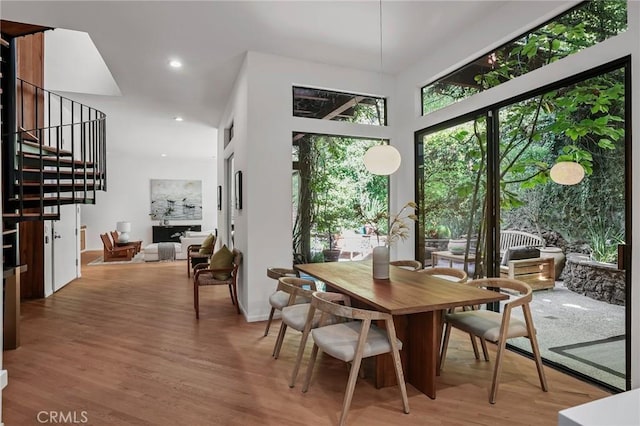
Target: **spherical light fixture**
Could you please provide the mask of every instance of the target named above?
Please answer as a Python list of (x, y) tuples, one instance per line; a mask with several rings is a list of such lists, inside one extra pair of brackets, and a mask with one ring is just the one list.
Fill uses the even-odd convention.
[(169, 61), (169, 65), (171, 68), (175, 68), (177, 69), (182, 67), (182, 63), (181, 61), (176, 59), (173, 59)]
[(578, 163), (570, 161), (562, 161), (555, 164), (550, 171), (550, 178), (556, 183), (563, 185), (575, 185), (581, 182), (585, 174), (584, 168)]
[(377, 175), (390, 175), (396, 171), (397, 171), (401, 163), (401, 156), (398, 150), (390, 145), (385, 144), (373, 146), (368, 149), (364, 156), (364, 163), (367, 170), (371, 173)]

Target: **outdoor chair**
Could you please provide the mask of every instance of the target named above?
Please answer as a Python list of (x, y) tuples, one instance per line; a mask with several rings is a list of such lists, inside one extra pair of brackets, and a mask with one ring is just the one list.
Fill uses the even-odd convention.
[[(344, 426), (351, 403), (362, 359), (390, 352), (394, 362), (397, 381), (401, 391), (404, 412), (409, 414), (409, 406), (405, 383), (399, 351), (403, 343), (397, 340), (392, 316), (386, 313), (355, 308), (338, 304), (326, 299), (333, 297), (328, 293), (315, 292), (312, 297), (311, 304), (308, 316), (315, 315), (316, 310), (322, 312), (320, 326), (311, 331), (314, 343), (302, 391), (307, 392), (318, 352), (323, 352), (335, 358), (352, 363), (346, 390), (339, 424)], [(323, 326), (328, 315), (346, 319), (350, 321)], [(379, 328), (371, 321), (384, 321), (387, 330)]]
[[(507, 278), (488, 278), (469, 281), (467, 285), (492, 289), (506, 290), (512, 297), (502, 308), (502, 313), (485, 310), (474, 309), (467, 311), (445, 313), (446, 326), (440, 361), (440, 369), (444, 364), (448, 343), (452, 328), (456, 328), (480, 338), (485, 360), (489, 360), (486, 344), (487, 340), (498, 345), (489, 400), (491, 404), (495, 404), (498, 388), (498, 384), (507, 340), (516, 337), (526, 337), (530, 340), (533, 356), (535, 361), (542, 390), (547, 391), (547, 385), (529, 305), (532, 299), (532, 290), (530, 286), (523, 282)], [(511, 316), (512, 309), (522, 307), (525, 322)]]

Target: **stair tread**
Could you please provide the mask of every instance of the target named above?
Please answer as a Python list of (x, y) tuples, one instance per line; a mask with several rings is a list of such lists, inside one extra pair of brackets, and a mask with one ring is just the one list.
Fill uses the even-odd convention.
[[(73, 152), (61, 149), (59, 151), (56, 147), (52, 147), (47, 145), (42, 145), (31, 140), (24, 140), (21, 142), (25, 145), (30, 146), (36, 149), (42, 149), (43, 153), (47, 153), (58, 154), (64, 156), (71, 156)], [(35, 138), (36, 142), (39, 139)]]
[(61, 164), (73, 164), (77, 166), (86, 166), (86, 168), (93, 168), (95, 163), (85, 161), (72, 159), (68, 158), (63, 158), (65, 157), (60, 158), (53, 156), (41, 156), (37, 154), (34, 154), (23, 152), (22, 155), (25, 159), (29, 159), (38, 160), (42, 159), (43, 162), (58, 163), (58, 159)]
[(3, 213), (3, 218), (16, 218), (25, 217), (32, 218), (43, 217), (47, 217), (54, 218), (59, 217), (59, 214), (55, 213), (46, 213), (42, 214), (36, 213), (26, 213), (26, 212), (21, 214), (15, 213)]
[(2, 235), (8, 235), (12, 234), (17, 233), (17, 229), (12, 229), (8, 230), (4, 230), (2, 233)]

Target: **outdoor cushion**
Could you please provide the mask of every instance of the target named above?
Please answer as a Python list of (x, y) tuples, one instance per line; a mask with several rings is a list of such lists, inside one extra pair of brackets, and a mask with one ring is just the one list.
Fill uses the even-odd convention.
[(202, 243), (199, 252), (199, 254), (204, 254), (202, 255), (211, 254), (213, 251), (213, 244), (215, 236), (213, 234), (209, 234)]
[(502, 266), (507, 266), (510, 260), (515, 260), (535, 258), (540, 258), (540, 251), (537, 247), (529, 246), (515, 246), (507, 249), (504, 254), (501, 263)]
[[(233, 268), (233, 253), (224, 245), (211, 257), (209, 267), (211, 269), (218, 269)], [(225, 272), (223, 273), (213, 273), (213, 277), (219, 280), (225, 280), (230, 277), (230, 273)]]

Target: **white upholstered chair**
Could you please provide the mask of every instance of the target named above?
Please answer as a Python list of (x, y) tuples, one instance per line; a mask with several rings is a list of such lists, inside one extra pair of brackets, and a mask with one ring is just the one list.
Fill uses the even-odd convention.
[[(488, 362), (486, 341), (495, 342), (498, 346), (489, 401), (492, 405), (496, 399), (503, 358), (507, 340), (516, 337), (527, 337), (530, 341), (542, 390), (547, 392), (547, 385), (529, 305), (532, 298), (532, 290), (530, 286), (523, 282), (507, 278), (489, 278), (469, 281), (467, 285), (478, 287), (505, 290), (513, 297), (504, 305), (502, 313), (485, 310), (474, 309), (469, 311), (454, 312), (445, 314), (446, 326), (440, 361), (442, 367), (444, 363), (449, 339), (452, 328), (456, 328), (479, 337), (481, 342), (485, 358)], [(522, 307), (525, 322), (511, 316), (512, 309)]]
[[(397, 381), (401, 391), (404, 412), (409, 414), (409, 407), (399, 350), (402, 346), (401, 342), (397, 340), (392, 316), (390, 314), (344, 306), (327, 299), (331, 293), (321, 293), (317, 292), (313, 294), (309, 316), (315, 315), (316, 310), (323, 312), (320, 325), (324, 324), (324, 316), (331, 315), (353, 321), (333, 324), (312, 329), (311, 333), (314, 343), (302, 391), (307, 392), (313, 371), (318, 352), (324, 352), (329, 355), (343, 361), (352, 363), (346, 390), (339, 424), (344, 426), (351, 403), (362, 359), (386, 353), (391, 353), (394, 363)], [(372, 321), (385, 321), (385, 329), (378, 328)]]
[[(265, 329), (264, 336), (267, 336), (276, 310), (280, 310), (288, 304), (289, 298), (289, 294), (283, 291), (277, 290), (269, 296), (269, 301), (271, 308), (268, 320)], [(275, 280), (279, 280), (282, 277), (296, 277), (297, 275), (295, 270), (290, 268), (285, 268), (271, 267), (267, 269), (267, 276)], [(301, 301), (300, 303), (309, 303), (310, 299), (305, 301)]]
[[(283, 277), (278, 280), (277, 292), (282, 292), (288, 296), (286, 304), (282, 309), (282, 320), (279, 333), (274, 346), (273, 355), (277, 360), (283, 343), (287, 328), (291, 327), (296, 330), (302, 332), (305, 326), (310, 305), (311, 297), (316, 288), (315, 281), (292, 277)], [(319, 322), (315, 321), (315, 327)]]

